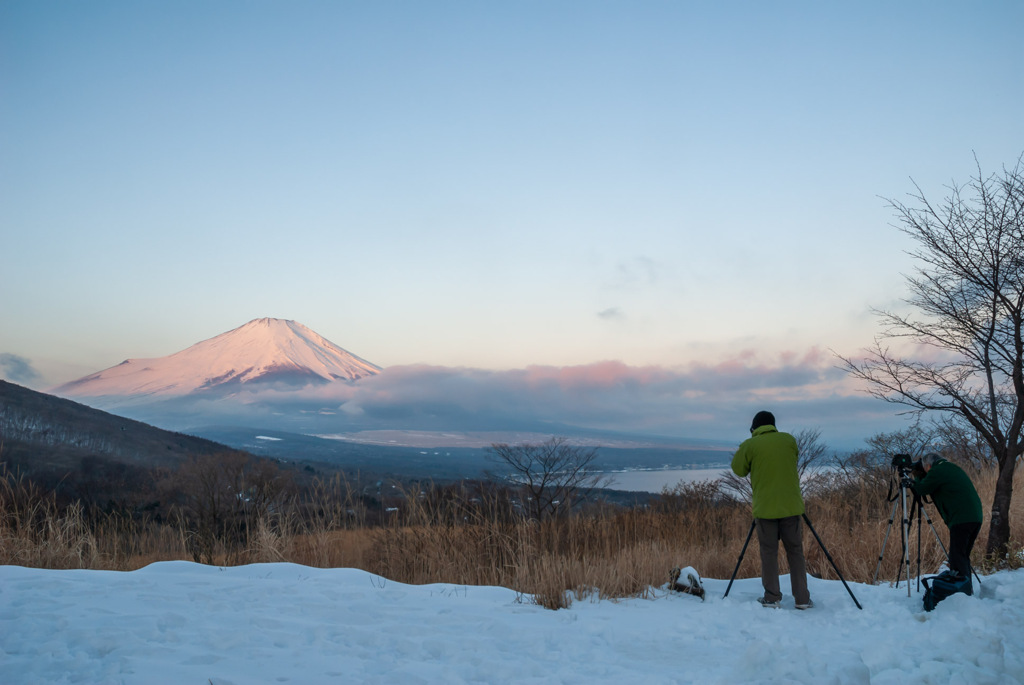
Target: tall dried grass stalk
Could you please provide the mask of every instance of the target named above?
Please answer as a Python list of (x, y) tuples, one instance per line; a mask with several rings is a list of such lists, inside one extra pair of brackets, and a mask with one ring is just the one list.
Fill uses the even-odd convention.
[(97, 540), (86, 524), (82, 508), (78, 503), (65, 508), (58, 507), (55, 495), (43, 493), (31, 482), (0, 470), (0, 563), (40, 568), (93, 568), (101, 564)]

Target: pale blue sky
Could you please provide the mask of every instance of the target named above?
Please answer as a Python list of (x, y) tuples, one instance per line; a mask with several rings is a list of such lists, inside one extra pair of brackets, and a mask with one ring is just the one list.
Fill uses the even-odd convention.
[(262, 316), (296, 319), (352, 352), (382, 366), (421, 364), (495, 369), (592, 364), (604, 360), (679, 369), (750, 359), (767, 368), (814, 349), (855, 353), (878, 331), (868, 307), (889, 305), (901, 296), (906, 246), (880, 196), (903, 198), (912, 178), (938, 196), (943, 183), (973, 174), (974, 155), (991, 172), (1024, 152), (1024, 4), (1017, 2), (373, 2), (8, 2), (0, 9), (0, 354), (33, 366), (35, 388), (62, 382), (134, 357), (163, 356)]

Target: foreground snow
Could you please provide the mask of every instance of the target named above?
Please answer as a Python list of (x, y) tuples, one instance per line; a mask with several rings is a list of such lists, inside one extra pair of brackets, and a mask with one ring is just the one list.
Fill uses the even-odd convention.
[(788, 596), (781, 611), (758, 606), (759, 579), (738, 580), (724, 600), (725, 580), (704, 579), (708, 600), (657, 590), (654, 600), (576, 601), (569, 610), (546, 611), (505, 588), (448, 585), (408, 586), (352, 569), (318, 569), (289, 564), (262, 564), (228, 569), (171, 561), (133, 572), (52, 571), (0, 566), (0, 683), (298, 683), (726, 683), (749, 682), (877, 683), (1024, 683), (1024, 570), (985, 577), (978, 597), (953, 596), (928, 615), (921, 608), (921, 595), (885, 586), (850, 585), (865, 610), (858, 610), (840, 582), (809, 579), (815, 609), (796, 612)]

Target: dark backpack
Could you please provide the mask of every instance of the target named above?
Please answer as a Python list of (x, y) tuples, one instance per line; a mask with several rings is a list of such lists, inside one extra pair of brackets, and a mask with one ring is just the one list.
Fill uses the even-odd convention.
[(922, 579), (926, 589), (923, 599), (923, 604), (925, 611), (931, 612), (939, 602), (951, 595), (960, 592), (969, 595), (973, 594), (970, 577), (964, 577), (952, 570), (948, 570), (938, 575)]

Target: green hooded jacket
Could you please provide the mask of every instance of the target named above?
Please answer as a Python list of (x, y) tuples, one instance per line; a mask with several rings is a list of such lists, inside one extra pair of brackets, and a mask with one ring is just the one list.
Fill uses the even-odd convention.
[(983, 521), (983, 512), (980, 499), (970, 477), (958, 466), (941, 458), (935, 463), (924, 477), (916, 478), (913, 490), (919, 494), (931, 497), (941, 517), (948, 527), (963, 523), (979, 523)]
[(754, 430), (751, 437), (741, 444), (734, 455), (731, 465), (733, 472), (740, 477), (750, 476), (752, 491), (752, 513), (755, 518), (776, 519), (802, 515), (804, 508), (797, 465), (799, 452), (795, 438), (788, 433), (780, 432), (773, 426), (767, 425)]

